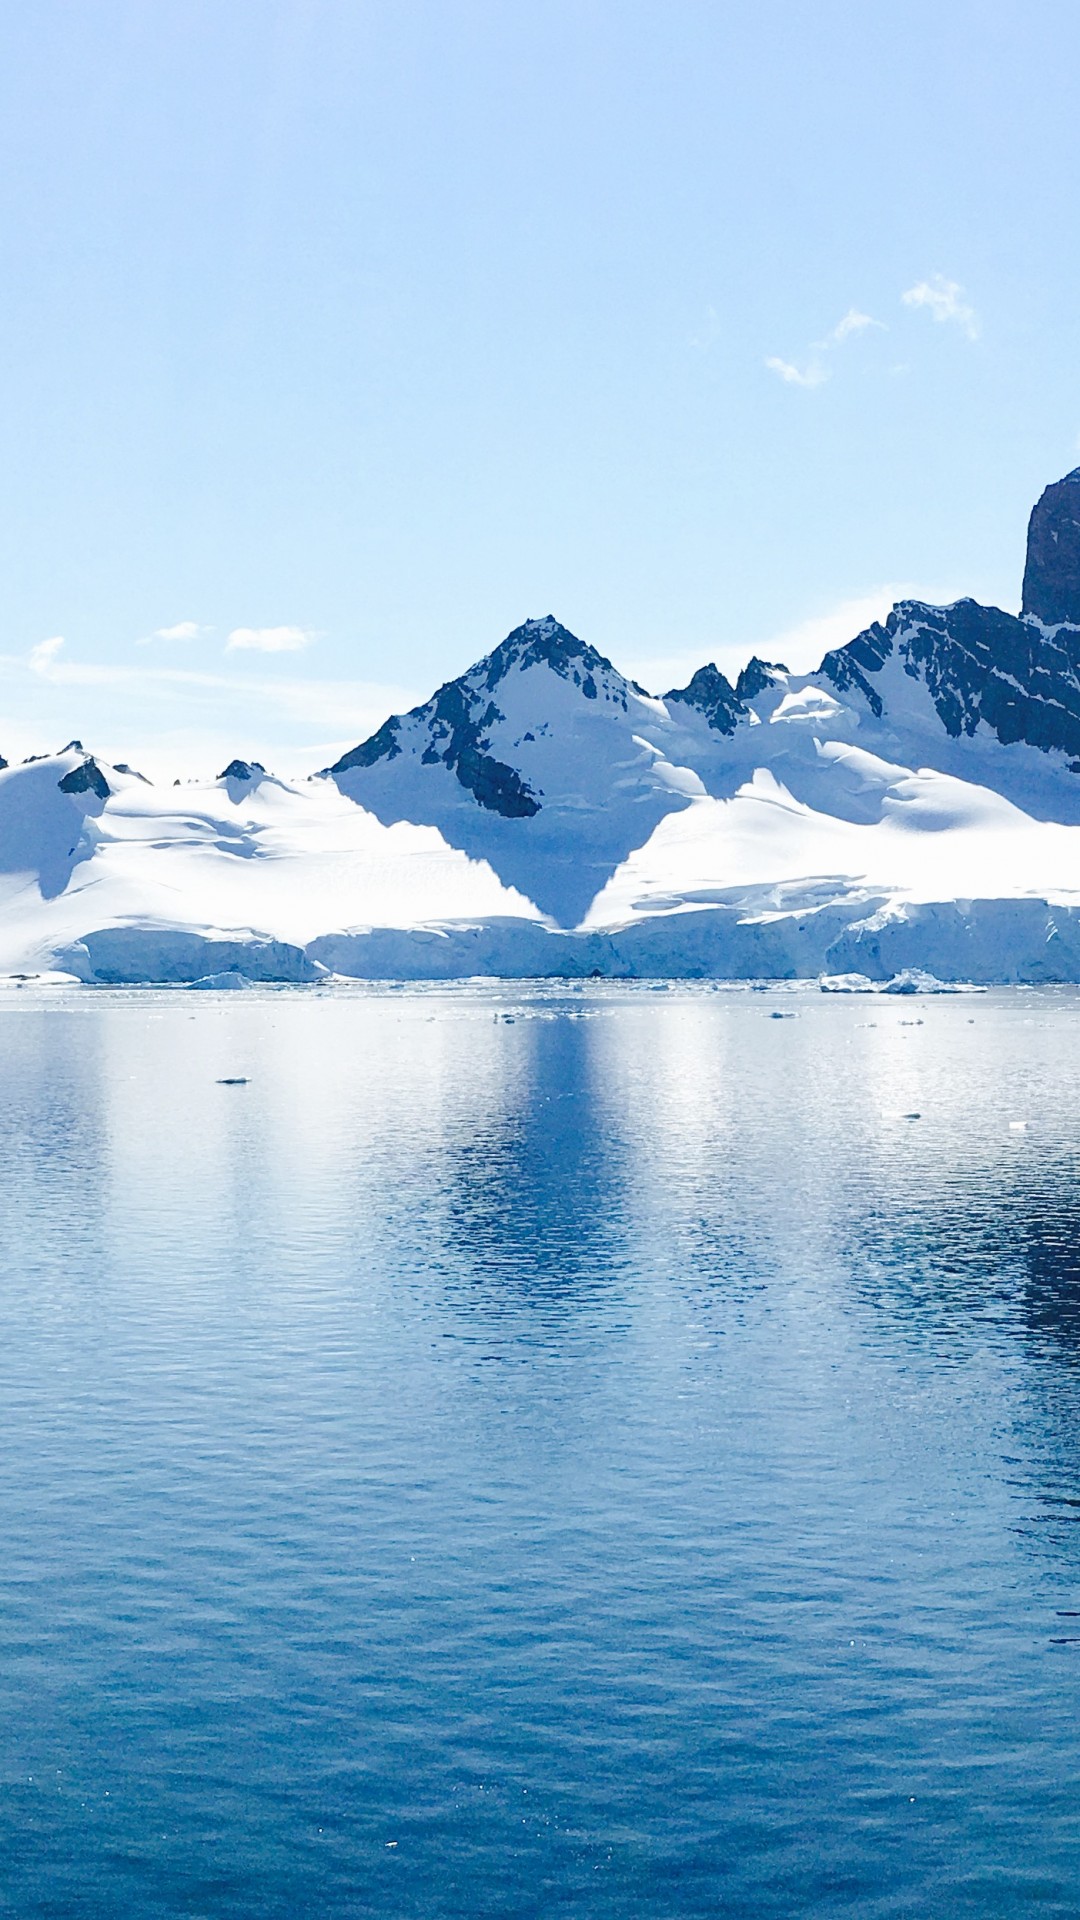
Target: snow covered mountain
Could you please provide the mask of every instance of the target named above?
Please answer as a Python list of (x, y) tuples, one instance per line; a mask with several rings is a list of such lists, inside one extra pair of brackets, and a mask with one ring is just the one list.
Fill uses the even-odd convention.
[(394, 717), (317, 779), (293, 784), (237, 760), (213, 783), (160, 789), (71, 745), (58, 756), (0, 771), (0, 969), (61, 966), (88, 978), (313, 977), (325, 968), (361, 974), (557, 973), (700, 973), (721, 978), (923, 966), (952, 977), (1080, 979), (1080, 468), (1044, 492), (1031, 517), (1021, 616), (966, 600), (941, 608), (907, 600), (803, 676), (754, 658), (732, 685), (713, 664), (658, 698), (551, 617), (529, 620), (414, 712)]
[(1023, 618), (964, 599), (945, 609), (908, 601), (801, 677), (755, 658), (732, 686), (713, 664), (701, 668), (686, 687), (654, 699), (552, 619), (528, 621), (467, 673), (408, 716), (394, 719), (327, 772), (342, 790), (385, 822), (403, 818), (430, 823), (564, 925), (612, 926), (645, 914), (683, 912), (780, 886), (785, 909), (878, 896), (922, 901), (1040, 894), (1070, 904), (1080, 879), (1070, 830), (1080, 822), (1080, 517), (1080, 469), (1046, 492), (1032, 516)]
[(528, 620), (461, 677), (444, 685), (427, 704), (402, 717), (393, 717), (369, 740), (327, 770), (339, 789), (386, 823), (405, 818), (436, 826), (450, 843), (490, 863), (504, 882), (526, 893), (563, 926), (574, 926), (626, 855), (645, 842), (665, 815), (705, 791), (686, 759), (693, 737), (706, 755), (710, 724), (697, 707), (685, 705), (672, 712), (550, 617)]

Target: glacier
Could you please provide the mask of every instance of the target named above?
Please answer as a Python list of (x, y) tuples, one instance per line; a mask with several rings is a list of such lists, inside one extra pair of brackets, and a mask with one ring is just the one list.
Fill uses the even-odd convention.
[(861, 975), (874, 984), (907, 974), (983, 984), (1080, 980), (1080, 468), (1046, 490), (1032, 514), (1020, 615), (964, 599), (942, 608), (907, 600), (802, 676), (755, 657), (732, 684), (712, 663), (661, 696), (648, 692), (551, 616), (529, 619), (416, 710), (396, 716), (318, 776), (290, 782), (254, 762), (232, 761), (216, 780), (159, 787), (71, 741), (61, 752), (0, 770), (0, 973), (110, 984), (148, 982), (230, 987), (234, 982), (467, 977), (802, 979)]

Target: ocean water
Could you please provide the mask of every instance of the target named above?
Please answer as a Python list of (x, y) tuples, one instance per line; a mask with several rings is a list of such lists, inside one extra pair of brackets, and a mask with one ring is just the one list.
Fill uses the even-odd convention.
[(0, 994), (0, 1913), (61, 1917), (502, 1917), (1077, 1916), (1080, 1903), (1080, 997), (1069, 989), (912, 1001), (596, 984), (585, 988)]

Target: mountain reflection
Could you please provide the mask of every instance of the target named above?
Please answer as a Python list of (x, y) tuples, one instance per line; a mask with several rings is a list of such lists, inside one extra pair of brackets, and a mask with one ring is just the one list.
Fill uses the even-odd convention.
[(468, 1137), (450, 1139), (441, 1171), (445, 1186), (442, 1252), (452, 1266), (458, 1287), (514, 1312), (530, 1304), (548, 1311), (587, 1302), (616, 1286), (628, 1263), (623, 1227), (627, 1172), (619, 1141), (597, 1123), (596, 1020), (571, 1009), (537, 1018), (522, 1008), (500, 1018), (515, 1025), (514, 1035), (502, 1033), (503, 1045), (514, 1054), (515, 1102), (480, 1121)]

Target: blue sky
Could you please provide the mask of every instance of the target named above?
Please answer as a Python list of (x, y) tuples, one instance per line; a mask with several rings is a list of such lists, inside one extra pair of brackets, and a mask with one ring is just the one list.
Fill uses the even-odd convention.
[(1080, 461), (1080, 249), (1076, 246), (1080, 16), (1072, 4), (695, 2), (364, 0), (38, 0), (0, 10), (0, 540), (0, 752), (23, 753), (69, 737), (179, 773), (241, 750), (306, 770), (469, 663), (526, 615), (549, 612), (660, 688), (710, 657), (729, 667), (759, 649), (804, 666), (902, 590), (1018, 603), (1026, 515), (1042, 486)]

